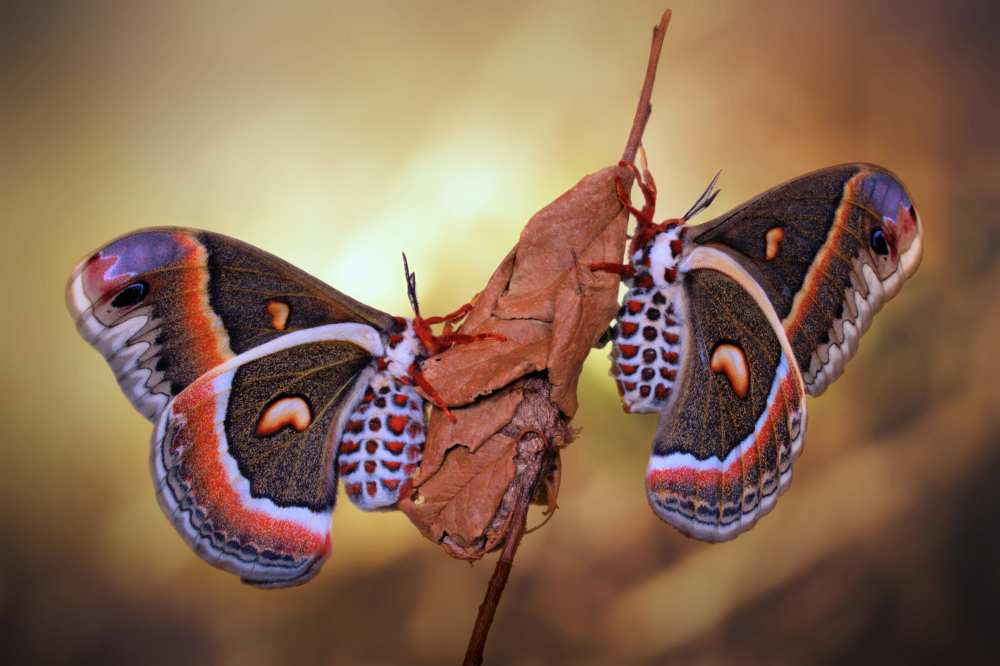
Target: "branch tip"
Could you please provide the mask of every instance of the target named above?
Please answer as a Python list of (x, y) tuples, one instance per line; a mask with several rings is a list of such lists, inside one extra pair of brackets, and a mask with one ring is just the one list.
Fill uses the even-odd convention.
[(640, 145), (644, 131), (652, 109), (650, 101), (663, 42), (672, 14), (671, 9), (666, 9), (662, 14), (659, 24), (654, 28), (645, 78), (637, 106), (632, 126), (622, 158), (623, 161), (632, 162)]

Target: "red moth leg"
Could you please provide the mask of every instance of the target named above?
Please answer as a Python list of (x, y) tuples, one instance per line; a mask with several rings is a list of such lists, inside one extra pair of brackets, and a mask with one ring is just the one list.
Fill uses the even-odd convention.
[[(506, 337), (502, 334), (490, 332), (475, 334), (465, 334), (453, 332), (453, 325), (466, 316), (474, 307), (472, 303), (466, 303), (452, 313), (438, 317), (423, 318), (419, 314), (411, 320), (401, 318), (397, 318), (397, 323), (405, 326), (403, 332), (390, 337), (388, 342), (389, 350), (386, 366), (390, 373), (401, 380), (405, 384), (412, 384), (418, 386), (435, 406), (442, 410), (447, 418), (454, 424), (456, 419), (438, 392), (427, 380), (421, 372), (418, 359), (441, 353), (454, 346), (489, 340), (505, 343)], [(411, 301), (417, 310), (415, 288), (412, 275), (408, 273)], [(444, 323), (443, 334), (434, 335), (431, 325)]]
[(606, 272), (618, 275), (627, 278), (632, 277), (635, 273), (634, 269), (631, 265), (611, 262), (593, 262), (589, 264), (589, 270), (596, 272)]

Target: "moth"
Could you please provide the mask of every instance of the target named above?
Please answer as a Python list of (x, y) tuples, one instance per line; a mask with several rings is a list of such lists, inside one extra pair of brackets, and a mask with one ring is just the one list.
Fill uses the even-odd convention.
[[(417, 302), (415, 278), (403, 261), (414, 318), (394, 317), (359, 302), (282, 260), (246, 243), (216, 233), (180, 228), (155, 228), (137, 231), (109, 243), (76, 266), (68, 282), (66, 300), (80, 334), (105, 357), (130, 403), (153, 423), (150, 467), (159, 504), (181, 536), (206, 562), (241, 576), (246, 583), (270, 587), (300, 584), (315, 575), (330, 552), (330, 532), (339, 476), (351, 501), (365, 511), (392, 507), (404, 493), (423, 456), (425, 403), (418, 386), (434, 401), (441, 402), (419, 371), (419, 360), (454, 344), (501, 336), (452, 334), (450, 326), (471, 308), (470, 304), (444, 317), (421, 318)], [(444, 322), (444, 334), (434, 335), (429, 326)]]
[(876, 313), (917, 269), (922, 254), (922, 223), (902, 183), (888, 170), (869, 164), (851, 164), (823, 169), (787, 182), (700, 226), (686, 223), (715, 199), (717, 176), (683, 217), (654, 223), (656, 187), (648, 168), (622, 163), (632, 171), (646, 201), (641, 210), (634, 208), (619, 181), (619, 196), (637, 220), (627, 265), (594, 264), (591, 269), (620, 272), (627, 287), (615, 325), (610, 329), (612, 371), (626, 412), (660, 412), (646, 477), (646, 496), (656, 515), (688, 536), (708, 541), (725, 541), (751, 528), (791, 483), (792, 464), (802, 451), (806, 422), (805, 394), (818, 396), (841, 375)]

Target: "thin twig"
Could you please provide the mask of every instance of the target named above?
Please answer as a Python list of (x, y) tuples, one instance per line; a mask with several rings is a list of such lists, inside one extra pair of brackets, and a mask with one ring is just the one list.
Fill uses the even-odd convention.
[[(525, 530), (527, 515), (538, 477), (533, 482), (524, 485), (511, 518), (511, 530), (507, 537), (506, 543), (489, 582), (486, 594), (479, 610), (474, 628), (470, 638), (463, 664), (463, 666), (481, 666), (483, 662), (483, 653), (490, 628), (511, 571), (515, 555)], [(540, 470), (545, 468), (544, 464)]]
[(661, 51), (666, 31), (670, 21), (672, 13), (670, 9), (666, 9), (663, 14), (659, 23), (654, 29), (645, 78), (636, 110), (632, 126), (622, 158), (624, 162), (633, 162), (637, 151), (640, 146), (645, 127), (652, 110), (650, 101)]

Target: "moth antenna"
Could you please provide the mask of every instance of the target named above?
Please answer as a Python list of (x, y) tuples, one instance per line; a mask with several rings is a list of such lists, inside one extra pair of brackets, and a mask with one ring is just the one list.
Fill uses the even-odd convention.
[(721, 174), (721, 169), (715, 175), (705, 190), (681, 219), (686, 222), (703, 210), (709, 207), (721, 190), (715, 188), (717, 182)]
[(402, 256), (404, 267), (404, 272), (407, 284), (407, 294), (413, 310), (417, 318), (421, 317), (417, 293), (415, 273), (411, 272), (409, 268), (407, 258), (403, 251)]

